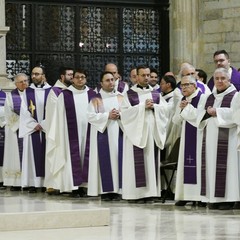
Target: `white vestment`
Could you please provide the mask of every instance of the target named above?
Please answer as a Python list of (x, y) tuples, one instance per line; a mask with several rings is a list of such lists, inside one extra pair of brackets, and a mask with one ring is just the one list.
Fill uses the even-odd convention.
[[(132, 106), (129, 101), (128, 94), (127, 92), (124, 96), (124, 100), (121, 109), (121, 120), (124, 132), (123, 147), (123, 173), (122, 179), (123, 183), (122, 188), (122, 199), (137, 199), (149, 197), (159, 197), (161, 193), (160, 176), (160, 154), (158, 154), (157, 164), (155, 158), (155, 146), (160, 149), (164, 148), (166, 137), (166, 129), (168, 118), (167, 107), (167, 103), (157, 91), (154, 92), (159, 94), (160, 102), (159, 104), (154, 104), (154, 109), (152, 110), (144, 108), (146, 99), (153, 99), (151, 91), (153, 91), (152, 87), (148, 89), (141, 89), (135, 85), (128, 91), (134, 91), (137, 95), (139, 100), (139, 104)], [(133, 151), (133, 145), (139, 148), (143, 149), (144, 164), (145, 170), (146, 186), (142, 187), (136, 187), (134, 154)]]
[[(90, 146), (89, 166), (88, 187), (88, 196), (98, 196), (99, 194), (108, 193), (103, 191), (99, 162), (98, 149), (98, 132), (103, 133), (106, 129), (108, 134), (107, 133), (108, 138), (110, 155), (111, 171), (112, 177), (113, 189), (112, 193), (120, 193), (119, 180), (118, 142), (120, 126), (119, 120), (113, 120), (109, 119), (109, 112), (113, 109), (119, 110), (120, 106), (123, 96), (118, 92), (114, 92), (108, 93), (101, 89), (99, 93), (101, 96), (97, 102), (95, 98), (90, 102), (88, 110), (88, 120), (91, 125)], [(95, 105), (99, 101), (99, 107)]]
[[(36, 106), (32, 106), (32, 108), (28, 105), (27, 101), (26, 90), (24, 91), (22, 104), (21, 105), (20, 113), (19, 132), (19, 137), (23, 137), (23, 150), (22, 173), (22, 187), (34, 186), (37, 187), (42, 187), (43, 183), (44, 177), (36, 176), (36, 173), (34, 157), (32, 141), (31, 135), (35, 132), (35, 128), (39, 123), (43, 128), (42, 132), (45, 132), (44, 125), (45, 94), (45, 90), (46, 90), (52, 87), (47, 83), (41, 88), (36, 87), (33, 83), (28, 87), (34, 89), (34, 94), (36, 102)], [(36, 113), (38, 118), (38, 123), (31, 115), (30, 111), (33, 111), (35, 115)]]
[[(47, 101), (46, 104), (45, 123), (46, 139), (46, 147), (45, 168), (45, 173), (44, 186), (48, 188), (49, 188), (53, 187), (54, 183), (53, 177), (53, 173), (51, 172), (51, 168), (55, 158), (55, 151), (53, 151), (55, 144), (55, 142), (51, 142), (51, 138), (48, 137), (50, 129), (55, 127), (55, 123), (54, 119), (56, 108), (57, 103), (58, 95), (53, 89), (51, 89), (48, 95)], [(57, 80), (57, 81), (53, 87), (54, 88), (65, 89), (68, 87), (59, 80)]]
[[(240, 92), (239, 94), (238, 92), (237, 97), (239, 100), (236, 101), (239, 103), (239, 107), (236, 108), (236, 111), (234, 111), (233, 116), (233, 120), (234, 122), (237, 126), (237, 139), (238, 137), (237, 146), (237, 150), (240, 151)], [(239, 153), (240, 155), (240, 152)]]
[[(179, 107), (182, 100), (182, 98), (178, 104), (174, 115), (172, 121), (180, 126), (182, 125), (181, 137), (180, 144), (178, 162), (176, 182), (175, 195), (175, 200), (197, 201), (201, 200), (200, 192), (201, 186), (201, 154), (202, 146), (202, 131), (197, 129), (196, 136), (196, 184), (190, 183), (184, 183), (184, 171), (185, 165), (184, 167), (185, 157), (193, 158), (193, 156), (185, 156), (184, 151), (185, 153), (185, 148), (192, 146), (185, 146), (185, 138), (190, 136), (186, 136), (186, 124), (187, 122), (196, 128), (197, 111), (197, 107), (196, 109), (192, 104), (188, 104), (183, 110)], [(193, 98), (198, 98), (199, 88), (193, 94), (186, 98), (187, 101), (191, 102)], [(202, 98), (200, 96), (199, 105)]]
[[(3, 94), (3, 96), (1, 100), (2, 107), (1, 105), (0, 108), (0, 126), (2, 129), (0, 130), (5, 131), (4, 127), (6, 123), (5, 118), (5, 114), (4, 107), (5, 97), (4, 93), (0, 88), (0, 90)], [(0, 166), (0, 182), (3, 182), (3, 168), (4, 167)], [(4, 134), (3, 136), (1, 132), (0, 131), (0, 136), (2, 147), (0, 148), (3, 148), (4, 140)]]
[[(18, 140), (19, 119), (19, 115), (14, 111), (14, 107), (13, 100), (11, 92), (7, 93), (4, 109), (5, 109), (5, 117), (6, 121), (5, 130), (5, 139), (4, 158), (3, 173), (4, 185), (9, 186), (21, 186), (21, 173), (20, 156)], [(19, 103), (21, 103), (23, 92), (22, 92), (18, 90), (19, 96)]]
[[(217, 94), (216, 88), (213, 89), (213, 93), (215, 100), (213, 106), (216, 110), (217, 116), (208, 118), (202, 121), (203, 117), (206, 114), (205, 105), (207, 98), (203, 101), (201, 105), (198, 105), (198, 115), (197, 122), (200, 129), (206, 128), (206, 195), (207, 201), (211, 203), (218, 202), (232, 202), (239, 201), (239, 161), (237, 151), (237, 126), (233, 120), (233, 114), (236, 110), (239, 105), (237, 96), (237, 92), (232, 99), (230, 106), (230, 108), (226, 107), (221, 107), (224, 96), (236, 89), (231, 83), (231, 86), (221, 93)], [(226, 180), (225, 189), (225, 197), (215, 197), (216, 168), (217, 156), (218, 138), (219, 128), (225, 128), (229, 129), (228, 143), (227, 162)]]
[[(77, 186), (74, 185), (73, 178), (70, 146), (69, 137), (68, 124), (67, 120), (65, 102), (63, 93), (61, 93), (57, 99), (56, 110), (55, 114), (52, 120), (53, 122), (52, 126), (49, 132), (48, 137), (52, 143), (52, 155), (54, 156), (50, 165), (50, 173), (53, 175), (51, 183), (53, 188), (58, 189), (62, 192), (67, 192), (78, 189), (79, 185)], [(71, 85), (66, 91), (72, 91), (75, 107), (77, 128), (78, 140), (78, 144), (80, 155), (81, 162), (78, 163), (83, 167), (83, 163), (85, 151), (87, 132), (88, 123), (87, 119), (88, 95), (89, 88), (87, 87), (83, 90), (78, 90)], [(86, 182), (80, 186), (87, 186)]]
[(168, 120), (169, 118), (167, 125), (167, 132), (165, 146), (164, 148), (166, 148), (166, 160), (169, 155), (176, 140), (180, 137), (181, 131), (181, 125), (175, 124), (173, 123), (172, 118), (175, 112), (177, 105), (179, 101), (182, 97), (182, 95), (178, 94), (179, 92), (175, 90), (167, 94), (163, 95), (163, 98), (166, 100), (168, 108)]

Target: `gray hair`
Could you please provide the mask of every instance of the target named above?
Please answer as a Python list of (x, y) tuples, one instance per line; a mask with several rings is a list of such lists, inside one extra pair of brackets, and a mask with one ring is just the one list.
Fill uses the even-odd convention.
[(24, 73), (19, 73), (15, 75), (14, 78), (14, 82), (16, 82), (18, 78), (18, 77), (23, 76), (27, 78), (29, 81), (29, 76)]
[(228, 80), (230, 79), (230, 75), (227, 69), (225, 68), (217, 68), (214, 72), (213, 76), (214, 76), (215, 79), (215, 75), (218, 73), (223, 73)]
[(196, 71), (194, 66), (189, 63), (183, 63), (179, 72), (180, 77), (184, 77), (183, 76), (182, 72), (187, 69), (190, 69), (194, 71), (195, 72)]
[(181, 79), (185, 78), (189, 80), (189, 83), (191, 83), (195, 85), (197, 88), (197, 82), (194, 76), (190, 75), (185, 75), (187, 76), (183, 76)]

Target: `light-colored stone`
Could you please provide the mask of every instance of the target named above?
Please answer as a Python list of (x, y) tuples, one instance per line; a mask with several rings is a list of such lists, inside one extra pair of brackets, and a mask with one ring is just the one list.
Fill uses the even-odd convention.
[(25, 212), (11, 213), (0, 213), (0, 231), (10, 231), (27, 230), (50, 229), (74, 228), (89, 227), (104, 226), (108, 226), (110, 221), (110, 212), (108, 208), (97, 208), (93, 209), (68, 210), (54, 211)]

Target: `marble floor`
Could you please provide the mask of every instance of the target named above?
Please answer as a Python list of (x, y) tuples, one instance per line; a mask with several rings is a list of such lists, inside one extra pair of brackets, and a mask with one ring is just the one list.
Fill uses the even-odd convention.
[[(75, 199), (66, 195), (54, 196), (49, 196), (43, 193), (30, 194), (26, 192), (12, 192), (8, 189), (0, 192), (0, 214), (9, 213), (49, 211), (68, 210), (77, 211), (81, 209), (110, 209), (110, 219), (109, 226), (75, 228), (47, 229), (15, 231), (0, 231), (0, 240), (38, 240), (42, 239), (51, 240), (120, 240), (148, 240), (171, 239), (183, 240), (187, 239), (192, 240), (201, 240), (205, 239), (214, 240), (227, 240), (240, 239), (240, 210), (230, 210), (226, 211), (214, 210), (209, 210), (206, 208), (193, 207), (189, 205), (182, 207), (175, 207), (173, 201), (167, 201), (163, 204), (160, 202), (152, 204), (133, 204), (125, 201), (113, 202), (103, 202), (98, 198), (83, 198)], [(97, 217), (93, 214), (92, 218)]]

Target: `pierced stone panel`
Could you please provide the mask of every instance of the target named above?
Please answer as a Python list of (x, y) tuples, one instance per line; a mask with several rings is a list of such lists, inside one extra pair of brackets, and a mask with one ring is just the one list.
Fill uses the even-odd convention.
[(36, 5), (36, 27), (35, 32), (36, 30), (35, 38), (36, 46), (36, 50), (45, 51), (49, 50), (50, 51), (75, 51), (75, 28), (76, 30), (75, 21), (75, 7), (71, 6), (41, 5)]
[(100, 81), (100, 76), (103, 71), (104, 71), (104, 67), (106, 63), (115, 63), (117, 66), (119, 63), (119, 59), (117, 56), (113, 56), (98, 54), (90, 55), (86, 54), (82, 54), (80, 57), (78, 65), (81, 68), (87, 71), (88, 73), (87, 81), (89, 86), (94, 88), (95, 87), (97, 86)]
[(5, 8), (6, 10), (6, 26), (10, 26), (10, 31), (7, 33), (6, 38), (6, 46), (8, 51), (26, 50), (27, 51), (31, 49), (31, 20), (32, 6), (29, 4), (7, 3)]
[(160, 22), (159, 17), (158, 10), (150, 9), (145, 9), (125, 8), (123, 11), (123, 47), (125, 53), (140, 53), (138, 52), (147, 53), (151, 53), (155, 54), (159, 53), (160, 37), (159, 39)]
[(119, 9), (115, 8), (88, 7), (82, 7), (79, 9), (80, 21), (80, 38), (79, 42), (80, 52), (99, 52), (108, 53), (119, 52), (119, 35), (118, 31), (119, 27)]
[(160, 71), (160, 60), (163, 48), (161, 40), (162, 38), (160, 32), (165, 23), (161, 23), (161, 9), (148, 6), (142, 7), (137, 6), (116, 4), (109, 6), (97, 4), (79, 4), (71, 0), (52, 3), (48, 1), (27, 1), (24, 5), (21, 1), (11, 0), (6, 0), (6, 26), (10, 26), (10, 31), (7, 35), (7, 72), (10, 77), (21, 71), (29, 73), (31, 68), (40, 63), (45, 66), (48, 80), (52, 84), (57, 80), (59, 66), (66, 65), (75, 68), (83, 68), (89, 72), (88, 85), (94, 88), (99, 81), (100, 73), (104, 70), (104, 66), (108, 61), (116, 64), (123, 79), (128, 79), (129, 71), (132, 66), (143, 64), (156, 68)]
[(6, 60), (6, 71), (9, 79), (12, 79), (16, 74), (21, 73), (26, 73), (28, 76), (30, 73), (30, 55), (24, 54), (12, 54), (8, 53), (7, 55), (7, 59), (14, 59), (12, 60)]

